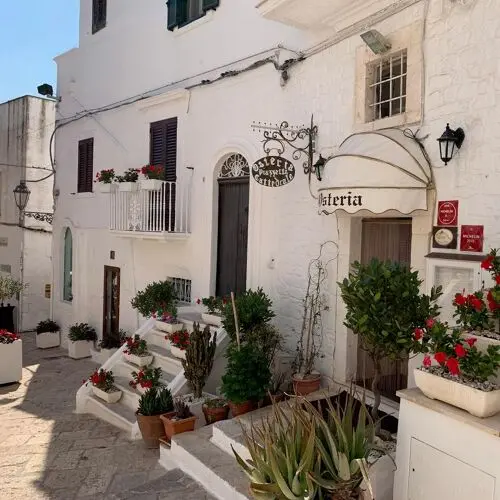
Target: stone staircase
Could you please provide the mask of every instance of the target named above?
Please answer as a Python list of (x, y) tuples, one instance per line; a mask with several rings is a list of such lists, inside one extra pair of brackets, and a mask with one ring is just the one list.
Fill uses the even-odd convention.
[[(90, 385), (81, 387), (77, 393), (76, 400), (76, 413), (90, 413), (107, 422), (127, 432), (132, 439), (140, 439), (140, 434), (135, 415), (141, 395), (139, 391), (130, 387), (128, 382), (132, 379), (131, 372), (138, 371), (138, 367), (126, 361), (121, 353), (126, 347), (122, 347), (100, 367), (108, 370), (112, 370), (115, 377), (115, 384), (123, 393), (119, 403), (109, 404), (94, 396)], [(189, 391), (189, 387), (185, 378), (181, 361), (171, 354), (169, 342), (165, 338), (166, 333), (156, 328), (156, 323), (155, 319), (150, 319), (135, 333), (147, 341), (149, 350), (154, 357), (152, 367), (161, 367), (163, 375), (161, 380), (171, 391), (173, 396), (186, 395)], [(212, 374), (207, 383), (206, 390), (210, 393), (215, 393), (225, 366), (225, 359), (223, 355), (229, 341), (226, 332), (221, 328), (211, 327), (213, 332), (217, 331), (217, 346), (216, 357)], [(194, 322), (200, 323), (201, 329), (206, 326), (201, 320), (201, 313), (192, 308), (179, 308), (179, 320), (183, 322), (186, 329), (191, 332)]]

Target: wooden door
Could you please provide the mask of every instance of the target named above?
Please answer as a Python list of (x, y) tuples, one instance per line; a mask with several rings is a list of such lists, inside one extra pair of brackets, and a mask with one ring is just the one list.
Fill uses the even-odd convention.
[(119, 334), (120, 300), (120, 269), (116, 267), (104, 266), (104, 291), (103, 314), (103, 340), (108, 340), (111, 338), (117, 338)]
[[(384, 261), (391, 261), (403, 263), (409, 267), (411, 260), (411, 245), (412, 223), (411, 219), (403, 218), (399, 219), (367, 219), (362, 222), (362, 244), (361, 261), (364, 265), (374, 258)], [(396, 399), (396, 391), (407, 387), (408, 365), (408, 359), (397, 362), (387, 359), (382, 361), (382, 372), (380, 384), (381, 394), (392, 399)], [(358, 346), (357, 383), (370, 389), (374, 373), (373, 363), (366, 352)]]
[(249, 189), (249, 176), (219, 180), (219, 204), (218, 227), (218, 243), (216, 289), (217, 296), (224, 296), (231, 292), (240, 293), (246, 289), (247, 261), (248, 233)]

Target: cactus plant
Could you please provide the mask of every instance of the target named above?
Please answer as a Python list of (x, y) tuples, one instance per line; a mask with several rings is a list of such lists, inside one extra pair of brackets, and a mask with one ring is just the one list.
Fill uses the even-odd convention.
[(209, 325), (202, 331), (198, 323), (194, 323), (193, 327), (193, 331), (190, 336), (189, 343), (185, 351), (185, 358), (182, 362), (186, 378), (194, 393), (194, 398), (201, 398), (203, 394), (203, 389), (212, 369), (214, 361), (217, 342), (217, 334), (215, 333), (212, 340), (212, 336)]

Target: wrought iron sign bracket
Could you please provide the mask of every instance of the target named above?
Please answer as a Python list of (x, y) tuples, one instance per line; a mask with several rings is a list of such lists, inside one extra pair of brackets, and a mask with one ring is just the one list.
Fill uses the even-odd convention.
[(304, 173), (310, 177), (312, 173), (315, 173), (314, 158), (318, 128), (314, 123), (314, 117), (311, 115), (311, 122), (309, 127), (291, 127), (287, 121), (283, 121), (279, 126), (260, 122), (253, 122), (251, 126), (254, 131), (262, 131), (264, 137), (262, 141), (264, 153), (269, 156), (272, 152), (281, 157), (289, 147), (292, 151), (292, 158), (297, 161), (303, 160), (302, 166)]

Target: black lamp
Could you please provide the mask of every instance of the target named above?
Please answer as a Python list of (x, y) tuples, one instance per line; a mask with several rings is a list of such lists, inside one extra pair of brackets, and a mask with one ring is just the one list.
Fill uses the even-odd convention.
[(14, 193), (15, 201), (17, 207), (20, 211), (22, 213), (26, 207), (28, 202), (29, 198), (31, 192), (27, 186), (25, 180), (21, 180), (19, 185), (14, 189)]
[(326, 158), (323, 158), (321, 154), (320, 154), (319, 158), (315, 164), (314, 165), (314, 170), (318, 181), (322, 181), (322, 174), (324, 170), (327, 160)]
[(465, 134), (462, 128), (458, 128), (455, 130), (450, 129), (449, 124), (447, 124), (445, 131), (439, 139), (437, 139), (439, 143), (441, 160), (442, 160), (446, 166), (453, 157), (456, 151), (456, 149), (460, 149), (463, 143), (465, 138)]

